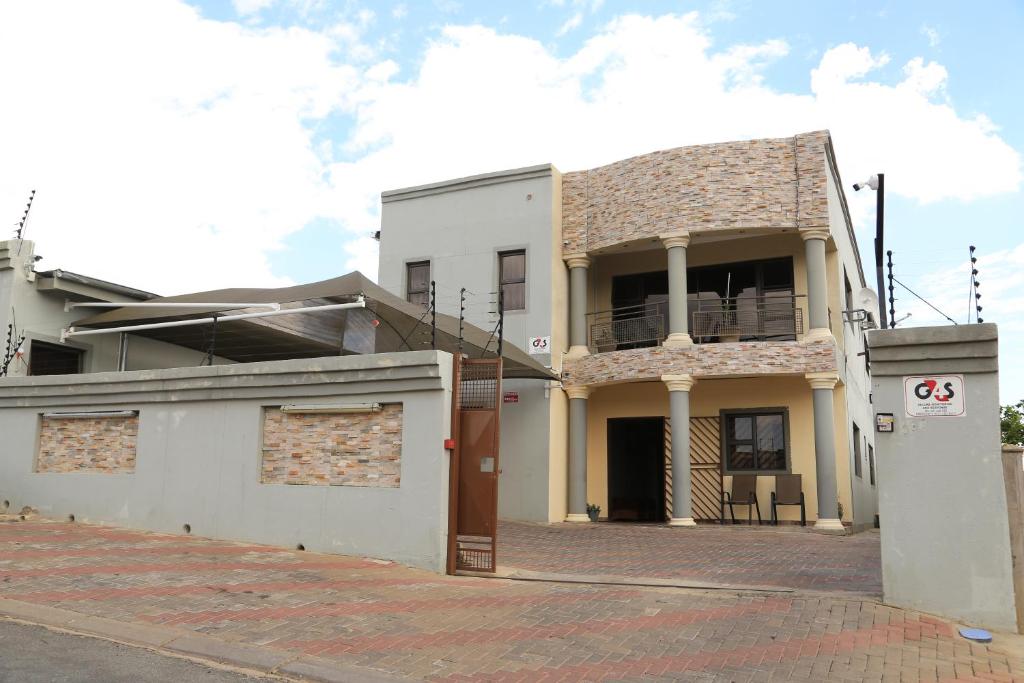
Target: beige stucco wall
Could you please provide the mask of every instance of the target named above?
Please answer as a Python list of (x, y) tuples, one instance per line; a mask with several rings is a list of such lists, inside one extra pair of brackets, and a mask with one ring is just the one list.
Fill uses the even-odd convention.
[[(808, 521), (814, 521), (817, 516), (817, 506), (811, 388), (803, 377), (780, 377), (776, 378), (748, 378), (707, 380), (698, 382), (691, 392), (691, 416), (696, 417), (717, 417), (721, 409), (739, 409), (765, 407), (785, 407), (789, 409), (790, 451), (791, 472), (802, 474)], [(669, 399), (667, 390), (662, 382), (646, 382), (606, 386), (593, 391), (588, 402), (588, 501), (602, 506), (602, 515), (607, 514), (607, 419), (617, 417), (669, 416)], [(843, 504), (845, 522), (852, 522), (849, 478), (847, 432), (841, 428), (845, 423), (845, 400), (840, 390), (835, 395), (837, 473), (839, 500)], [(762, 517), (766, 520), (770, 518), (770, 493), (774, 487), (774, 477), (766, 476), (759, 479), (758, 494)], [(780, 520), (799, 520), (798, 508), (780, 508)], [(732, 477), (725, 477), (724, 485), (728, 491)]]

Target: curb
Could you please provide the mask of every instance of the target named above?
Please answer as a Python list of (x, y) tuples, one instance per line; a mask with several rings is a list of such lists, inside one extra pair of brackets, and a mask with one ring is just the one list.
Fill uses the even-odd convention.
[(181, 657), (243, 669), (254, 673), (301, 681), (314, 681), (318, 683), (407, 683), (413, 679), (394, 676), (370, 669), (341, 664), (330, 660), (276, 649), (226, 641), (207, 635), (179, 628), (117, 621), (47, 606), (0, 598), (0, 617), (68, 632), (73, 634), (98, 638), (153, 651), (164, 655)]
[(691, 590), (790, 595), (796, 597), (826, 597), (834, 599), (867, 600), (881, 602), (881, 596), (877, 594), (851, 591), (835, 591), (802, 589), (780, 586), (736, 584), (707, 582), (655, 577), (635, 577), (619, 575), (595, 575), (542, 572), (513, 568), (499, 568), (493, 573), (458, 569), (455, 575), (489, 579), (501, 579), (517, 581), (557, 583), (589, 585), (628, 586), (655, 588), (670, 588)]

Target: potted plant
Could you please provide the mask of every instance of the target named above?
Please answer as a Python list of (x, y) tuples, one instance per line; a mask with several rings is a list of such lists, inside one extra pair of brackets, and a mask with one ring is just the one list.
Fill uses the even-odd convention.
[(589, 517), (591, 522), (597, 522), (599, 518), (601, 507), (595, 504), (588, 503), (587, 508), (587, 513)]

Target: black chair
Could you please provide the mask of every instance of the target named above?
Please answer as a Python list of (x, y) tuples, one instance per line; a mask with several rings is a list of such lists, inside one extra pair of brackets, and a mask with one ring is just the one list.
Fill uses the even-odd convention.
[(799, 505), (801, 526), (806, 526), (805, 498), (802, 489), (802, 478), (800, 474), (775, 475), (775, 490), (771, 495), (771, 516), (772, 524), (778, 526), (777, 506), (784, 505)]
[(724, 524), (724, 509), (727, 504), (733, 524), (737, 523), (734, 512), (734, 505), (748, 506), (748, 524), (752, 524), (752, 514), (756, 510), (759, 526), (762, 522), (756, 493), (757, 475), (733, 475), (732, 480), (731, 492), (723, 492), (721, 515)]

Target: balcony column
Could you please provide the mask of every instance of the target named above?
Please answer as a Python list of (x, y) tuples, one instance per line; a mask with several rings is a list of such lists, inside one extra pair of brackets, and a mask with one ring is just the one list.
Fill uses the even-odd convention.
[(690, 416), (689, 393), (696, 380), (690, 374), (664, 375), (661, 378), (668, 388), (670, 401), (672, 493), (672, 516), (669, 522), (669, 526), (695, 527), (696, 523), (692, 517), (690, 451)]
[(667, 250), (669, 299), (669, 315), (668, 334), (663, 344), (667, 347), (688, 347), (694, 344), (688, 332), (687, 271), (687, 250), (690, 239), (689, 232), (669, 236), (662, 237), (662, 241)]
[(569, 479), (568, 483), (569, 493), (567, 522), (590, 522), (587, 512), (587, 401), (591, 390), (585, 386), (571, 386), (564, 388), (569, 400)]
[(809, 329), (803, 341), (808, 342), (832, 338), (829, 322), (828, 309), (828, 291), (826, 269), (826, 242), (830, 232), (826, 229), (808, 229), (799, 231), (805, 243), (806, 265), (808, 291)]
[(567, 358), (577, 358), (589, 354), (586, 323), (587, 303), (588, 270), (591, 260), (585, 255), (576, 255), (565, 258), (570, 272), (570, 347), (567, 354)]
[(833, 391), (838, 379), (838, 374), (834, 372), (812, 372), (805, 375), (812, 389), (817, 499), (817, 520), (814, 526), (816, 530), (833, 531), (842, 531), (844, 528), (838, 514), (837, 483), (833, 399)]

